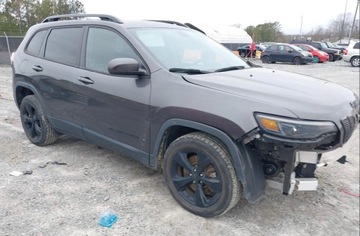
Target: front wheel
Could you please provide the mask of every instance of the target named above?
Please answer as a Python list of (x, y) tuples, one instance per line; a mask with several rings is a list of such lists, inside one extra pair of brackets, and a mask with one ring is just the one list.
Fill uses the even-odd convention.
[(41, 146), (47, 145), (52, 143), (57, 140), (57, 134), (49, 123), (44, 114), (42, 108), (34, 95), (29, 95), (24, 98), (21, 103), (20, 108), (20, 113), (22, 125), (26, 135), (29, 140), (36, 145)]
[(232, 208), (239, 201), (240, 195), (240, 184), (236, 176), (234, 168), (230, 160), (229, 155), (224, 145), (212, 136), (202, 133), (197, 132), (184, 135), (173, 141), (166, 151), (163, 165), (165, 181), (174, 199), (185, 209), (197, 215), (205, 217), (211, 217), (223, 214)]
[(330, 54), (329, 55), (329, 62), (333, 62), (334, 60), (334, 55)]
[(360, 65), (360, 57), (354, 57), (352, 58), (351, 58), (350, 62), (353, 67), (359, 67)]

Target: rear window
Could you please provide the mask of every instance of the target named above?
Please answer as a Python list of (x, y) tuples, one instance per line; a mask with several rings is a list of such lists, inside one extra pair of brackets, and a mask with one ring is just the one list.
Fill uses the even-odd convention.
[(51, 60), (65, 64), (76, 66), (78, 66), (79, 62), (83, 30), (82, 28), (64, 28), (62, 29), (53, 29), (50, 33), (47, 42), (45, 50), (45, 58)]
[(31, 39), (27, 46), (26, 51), (27, 52), (33, 55), (38, 55), (40, 51), (41, 47), (47, 33), (47, 30), (43, 30), (36, 33)]

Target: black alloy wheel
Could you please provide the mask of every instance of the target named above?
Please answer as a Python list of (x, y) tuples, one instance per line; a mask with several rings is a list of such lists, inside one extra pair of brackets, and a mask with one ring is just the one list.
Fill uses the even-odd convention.
[(190, 133), (179, 138), (172, 142), (165, 153), (164, 168), (165, 181), (172, 195), (179, 204), (187, 210), (197, 215), (205, 217), (211, 217), (223, 214), (233, 207), (239, 201), (240, 195), (240, 184), (237, 178), (226, 148), (217, 140), (211, 136), (203, 133)]
[(39, 103), (34, 95), (29, 95), (24, 98), (21, 103), (20, 108), (20, 114), (23, 128), (28, 139), (33, 143), (39, 146), (42, 146), (50, 144), (56, 141), (57, 135), (45, 117), (42, 109)]

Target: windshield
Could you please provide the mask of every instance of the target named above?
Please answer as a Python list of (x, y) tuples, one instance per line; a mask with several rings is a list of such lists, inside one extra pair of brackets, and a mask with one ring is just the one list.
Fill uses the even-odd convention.
[(328, 47), (325, 43), (321, 43), (322, 48), (328, 48)]
[(201, 33), (196, 31), (187, 29), (161, 28), (133, 28), (131, 31), (151, 54), (167, 69), (173, 72), (187, 73), (185, 71), (190, 71), (192, 73), (206, 73), (218, 71), (234, 70), (248, 68), (249, 66), (241, 59), (228, 49)]
[(303, 49), (297, 46), (293, 45), (288, 45), (291, 47), (295, 50), (300, 51), (305, 51)]

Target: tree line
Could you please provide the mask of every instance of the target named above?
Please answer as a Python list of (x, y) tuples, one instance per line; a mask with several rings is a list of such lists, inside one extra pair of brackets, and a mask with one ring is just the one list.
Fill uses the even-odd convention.
[[(84, 6), (79, 0), (0, 0), (0, 33), (5, 33), (10, 36), (23, 36), (30, 26), (40, 22), (48, 16), (52, 15), (78, 13), (85, 13)], [(341, 14), (331, 21), (327, 27), (319, 26), (316, 27), (312, 30), (302, 35), (287, 35), (282, 32), (281, 25), (279, 21), (265, 23), (254, 26), (250, 25), (245, 28), (245, 31), (253, 38), (255, 42), (288, 42), (295, 38), (310, 38), (314, 40), (328, 40), (333, 42), (343, 38), (348, 38), (351, 30), (354, 15), (350, 13)], [(359, 21), (358, 19), (352, 32), (352, 38), (359, 38)], [(241, 28), (241, 25), (233, 25), (236, 27)]]
[[(318, 26), (313, 29), (309, 32), (299, 35), (287, 35), (282, 32), (281, 25), (278, 21), (272, 22), (256, 25), (258, 26), (247, 26), (244, 30), (252, 37), (255, 42), (289, 42), (295, 38), (300, 39), (306, 39), (310, 38), (317, 41), (325, 40), (333, 42), (337, 41), (341, 39), (348, 38), (353, 24), (354, 15), (350, 13), (340, 14), (334, 19), (330, 21), (327, 27), (322, 26)], [(356, 20), (353, 28), (351, 38), (359, 39), (359, 20)], [(234, 25), (240, 28), (242, 25)]]
[(15, 36), (22, 36), (27, 32), (28, 28), (35, 24), (40, 22), (48, 16), (53, 15), (63, 14), (80, 13), (84, 13), (84, 7), (82, 3), (78, 0), (0, 0), (0, 32), (8, 35)]

